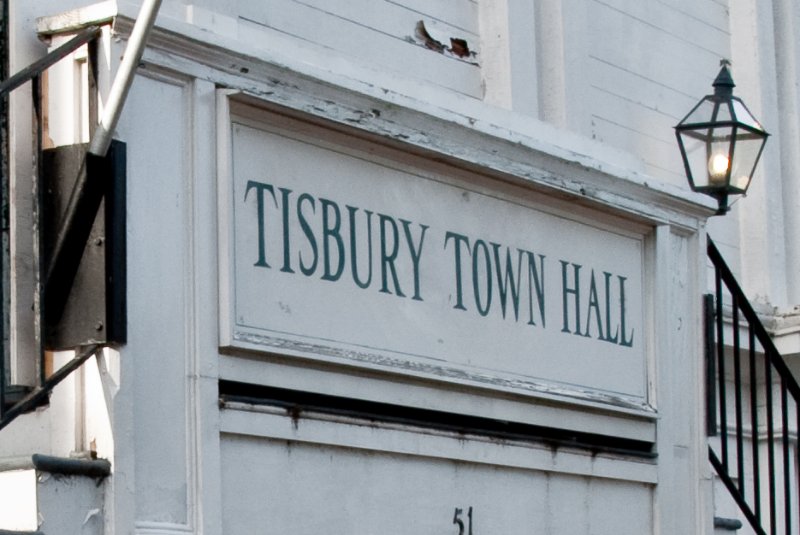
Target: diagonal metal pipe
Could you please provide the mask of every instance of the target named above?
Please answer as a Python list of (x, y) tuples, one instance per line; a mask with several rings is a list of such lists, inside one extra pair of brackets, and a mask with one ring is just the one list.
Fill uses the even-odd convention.
[(145, 0), (143, 3), (127, 44), (126, 50), (108, 96), (104, 109), (103, 115), (92, 137), (88, 152), (97, 156), (103, 157), (107, 153), (115, 129), (134, 77), (135, 71), (139, 64), (149, 35), (153, 27), (161, 4), (161, 0)]

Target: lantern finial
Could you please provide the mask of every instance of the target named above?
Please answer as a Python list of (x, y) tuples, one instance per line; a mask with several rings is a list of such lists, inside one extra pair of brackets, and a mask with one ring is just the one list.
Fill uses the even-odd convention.
[(731, 62), (726, 59), (721, 59), (720, 64), (721, 68), (717, 76), (712, 85), (715, 89), (715, 95), (723, 97), (728, 97), (732, 96), (733, 89), (735, 86), (729, 69)]

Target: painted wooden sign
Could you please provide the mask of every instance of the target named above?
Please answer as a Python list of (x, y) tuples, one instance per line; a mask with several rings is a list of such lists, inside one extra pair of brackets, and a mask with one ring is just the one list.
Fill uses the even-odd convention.
[(230, 124), (230, 176), (220, 183), (228, 210), (223, 212), (222, 344), (505, 390), (574, 395), (589, 392), (601, 393), (611, 402), (645, 405), (646, 383), (642, 236), (618, 226), (604, 225), (548, 206), (521, 189), (433, 164), (399, 162), (372, 146), (321, 130), (283, 131), (234, 117)]

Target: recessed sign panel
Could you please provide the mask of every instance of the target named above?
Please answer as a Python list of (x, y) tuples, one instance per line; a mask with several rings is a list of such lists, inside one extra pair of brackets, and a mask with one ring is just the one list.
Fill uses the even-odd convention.
[(223, 211), (224, 303), (222, 326), (223, 344), (501, 390), (585, 397), (636, 406), (646, 402), (645, 329), (643, 318), (643, 236), (559, 211), (534, 199), (523, 190), (438, 166), (400, 164), (357, 140), (338, 135), (344, 141), (336, 141), (325, 131), (281, 132), (233, 118), (231, 125), (231, 178), (223, 185), (229, 212)]

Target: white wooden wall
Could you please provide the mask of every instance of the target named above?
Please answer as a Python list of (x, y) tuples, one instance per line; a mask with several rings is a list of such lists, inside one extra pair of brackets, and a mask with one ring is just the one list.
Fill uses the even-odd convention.
[[(267, 75), (252, 70), (259, 62), (207, 67), (207, 57), (189, 58), (171, 53), (169, 46), (156, 45), (147, 53), (119, 134), (130, 141), (130, 249), (131, 341), (122, 352), (122, 386), (115, 404), (115, 436), (132, 438), (114, 444), (120, 470), (114, 478), (114, 526), (132, 526), (137, 534), (181, 533), (202, 528), (209, 533), (283, 532), (314, 533), (322, 524), (336, 531), (370, 532), (379, 527), (390, 533), (404, 533), (412, 524), (424, 532), (454, 531), (453, 510), (473, 508), (475, 528), (531, 531), (541, 526), (545, 533), (640, 533), (654, 530), (701, 532), (711, 523), (702, 478), (702, 438), (697, 425), (700, 414), (694, 336), (676, 336), (693, 315), (692, 292), (684, 295), (670, 288), (697, 288), (698, 230), (694, 217), (652, 206), (627, 191), (639, 214), (655, 208), (664, 220), (652, 236), (651, 262), (659, 267), (648, 281), (648, 301), (656, 330), (648, 345), (649, 395), (663, 417), (656, 440), (663, 464), (562, 449), (555, 452), (531, 445), (494, 442), (399, 426), (380, 426), (310, 415), (295, 422), (287, 413), (233, 404), (217, 407), (216, 380), (220, 378), (414, 404), (456, 402), (459, 410), (527, 418), (542, 414), (543, 406), (487, 398), (479, 402), (474, 391), (458, 392), (372, 374), (362, 377), (338, 368), (305, 366), (283, 359), (228, 350), (220, 355), (216, 327), (219, 318), (217, 258), (220, 208), (215, 199), (217, 170), (225, 153), (216, 151), (214, 132), (225, 132), (227, 122), (213, 84), (225, 85), (277, 103), (333, 121), (345, 121), (361, 108), (381, 111), (357, 120), (358, 127), (400, 136), (417, 127), (421, 133), (403, 143), (407, 150), (425, 148), (485, 165), (458, 114), (449, 112), (450, 140), (438, 122), (417, 118), (415, 109), (392, 110), (376, 100), (383, 90), (366, 97), (337, 88), (333, 99), (313, 81), (279, 69)], [(520, 153), (506, 154), (490, 164), (537, 179), (522, 161), (535, 137), (525, 137)], [(579, 174), (587, 183), (606, 180), (597, 161)], [(552, 163), (553, 181), (570, 180), (570, 163)], [(616, 176), (608, 185), (621, 200), (630, 184)], [(590, 421), (582, 411), (564, 406), (565, 421)], [(636, 428), (638, 416), (610, 418), (613, 426)], [(515, 139), (509, 133), (496, 147), (505, 151)], [(690, 499), (670, 489), (691, 488)], [(281, 85), (272, 81), (278, 74), (287, 78)], [(425, 89), (436, 97), (444, 90)], [(551, 156), (540, 156), (546, 168)], [(686, 355), (678, 365), (673, 355)]]
[[(703, 291), (702, 212), (687, 194), (671, 127), (710, 89), (720, 58), (734, 56), (734, 72), (748, 50), (732, 43), (731, 29), (751, 13), (714, 0), (624, 2), (616, 0), (449, 0), (445, 2), (276, 0), (271, 2), (165, 0), (156, 37), (147, 51), (117, 135), (129, 143), (129, 345), (101, 361), (112, 370), (102, 378), (109, 402), (107, 418), (91, 416), (80, 440), (40, 415), (22, 433), (34, 444), (98, 442), (101, 454), (114, 458), (114, 476), (107, 489), (107, 531), (144, 534), (285, 532), (312, 533), (322, 527), (358, 533), (382, 525), (387, 533), (406, 533), (415, 522), (432, 532), (453, 530), (453, 509), (473, 507), (476, 530), (543, 533), (710, 533), (709, 483), (703, 443), (697, 296)], [(287, 364), (283, 359), (218, 350), (219, 301), (217, 171), (220, 88), (227, 87), (308, 117), (351, 125), (398, 142), (411, 152), (430, 151), (491, 176), (554, 194), (564, 201), (625, 215), (651, 227), (648, 302), (648, 398), (658, 413), (657, 462), (645, 462), (433, 433), (312, 417), (298, 423), (286, 414), (233, 405), (218, 407), (219, 377), (340, 393), (350, 388), (366, 399), (392, 397), (414, 403), (458, 401), (460, 408), (533, 417), (523, 403), (482, 399), (472, 394)], [(786, 262), (796, 244), (784, 242), (792, 195), (776, 201), (774, 190), (759, 185), (745, 202), (759, 209), (714, 222), (711, 230), (746, 281), (770, 301), (788, 303)], [(78, 5), (53, 2), (14, 5), (22, 36), (17, 64), (39, 50), (24, 29), (36, 17)], [(791, 140), (774, 106), (779, 84), (745, 75), (742, 89), (756, 92), (755, 114), (775, 119)], [(464, 38), (477, 55), (465, 59), (425, 48), (414, 30), (420, 19), (435, 39)], [(777, 47), (770, 39), (773, 11), (761, 9), (749, 36), (765, 58)], [(773, 146), (765, 166), (772, 174), (764, 183), (793, 191), (780, 172), (794, 164)], [(118, 58), (138, 4), (120, 1), (119, 40), (111, 55)], [(589, 417), (573, 407), (564, 409), (570, 422)], [(602, 414), (613, 425), (626, 426), (625, 418)], [(739, 261), (740, 249), (764, 259)], [(751, 58), (741, 62), (750, 70), (761, 64)]]
[[(207, 131), (220, 104), (209, 98), (209, 82), (160, 73), (154, 58), (137, 80), (122, 134), (133, 142), (147, 131), (148, 140), (130, 149), (130, 200), (131, 336), (122, 354), (122, 386), (115, 403), (115, 436), (132, 438), (115, 442), (119, 470), (114, 477), (114, 526), (134, 526), (136, 534), (183, 533), (202, 526), (209, 533), (314, 533), (324, 526), (332, 531), (406, 533), (410, 525), (422, 532), (458, 531), (452, 520), (456, 508), (473, 508), (474, 529), (552, 533), (639, 533), (657, 530), (701, 532), (711, 522), (702, 480), (702, 440), (695, 333), (681, 324), (692, 316), (691, 294), (670, 290), (679, 287), (696, 288), (697, 240), (662, 226), (653, 237), (658, 268), (649, 281), (657, 327), (650, 344), (651, 399), (658, 411), (657, 462), (517, 443), (311, 414), (296, 419), (284, 410), (229, 404), (220, 410), (216, 403), (216, 379), (221, 378), (373, 399), (436, 406), (454, 399), (451, 408), (481, 414), (492, 410), (498, 418), (535, 418), (545, 409), (536, 402), (510, 403), (499, 398), (479, 400), (469, 388), (460, 393), (373, 374), (361, 376), (336, 367), (319, 368), (283, 359), (219, 350), (214, 328), (222, 309), (215, 301), (219, 276), (216, 270), (217, 226), (221, 208), (214, 202), (215, 181)], [(582, 408), (562, 406), (563, 425), (591, 425)], [(620, 414), (608, 422), (624, 433), (640, 424)], [(609, 418), (598, 407), (594, 419)]]

